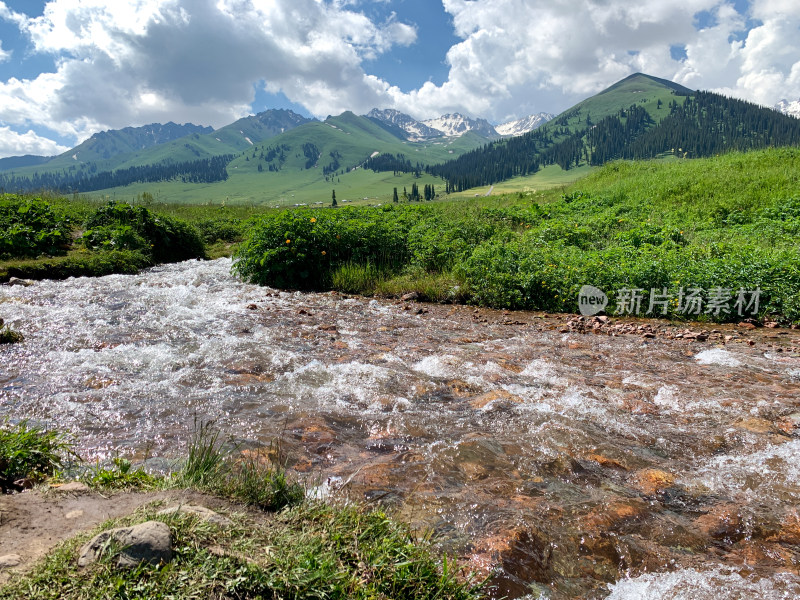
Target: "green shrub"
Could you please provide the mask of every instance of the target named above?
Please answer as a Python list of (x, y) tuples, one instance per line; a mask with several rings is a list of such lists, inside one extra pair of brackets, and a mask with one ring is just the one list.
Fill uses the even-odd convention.
[(145, 239), (137, 233), (135, 229), (129, 225), (117, 225), (115, 226), (97, 226), (91, 229), (85, 231), (80, 239), (81, 243), (88, 249), (95, 250), (133, 250), (149, 252), (149, 245)]
[(277, 212), (263, 216), (254, 223), (249, 239), (242, 243), (236, 254), (235, 270), (244, 278), (250, 282), (282, 288), (307, 289), (322, 289), (330, 286), (334, 271), (346, 263), (371, 263), (381, 270), (399, 269), (407, 263), (409, 254), (406, 239), (411, 226), (425, 213), (423, 207), (398, 207), (388, 206), (380, 208), (347, 208), (335, 210), (305, 210)]
[(28, 199), (10, 195), (0, 198), (0, 258), (19, 257), (35, 257), (43, 254), (54, 255), (64, 254), (69, 247), (71, 226), (69, 220), (56, 214), (49, 203), (36, 198)]
[[(169, 217), (153, 213), (145, 207), (119, 203), (110, 202), (93, 213), (86, 221), (87, 240), (97, 236), (100, 247), (118, 247), (114, 240), (119, 240), (119, 244), (131, 244), (122, 249), (140, 249), (152, 257), (155, 263), (176, 262), (205, 256), (205, 247), (197, 231), (186, 223)], [(144, 240), (144, 246), (140, 248), (135, 246)]]
[(445, 272), (468, 256), (476, 245), (493, 236), (499, 228), (495, 220), (486, 220), (487, 212), (480, 215), (467, 219), (443, 220), (437, 216), (431, 216), (414, 225), (408, 233), (408, 243), (412, 259), (411, 263), (430, 272)]
[(244, 221), (234, 218), (216, 218), (196, 221), (194, 225), (204, 243), (209, 244), (213, 244), (219, 242), (225, 242), (229, 243), (241, 241), (245, 235), (246, 227)]

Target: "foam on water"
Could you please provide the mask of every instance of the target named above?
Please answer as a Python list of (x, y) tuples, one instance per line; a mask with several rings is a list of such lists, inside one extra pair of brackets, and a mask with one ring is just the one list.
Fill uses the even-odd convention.
[(708, 571), (689, 569), (667, 573), (645, 574), (638, 577), (622, 580), (609, 586), (612, 591), (607, 600), (718, 600), (722, 597), (726, 600), (790, 600), (800, 596), (800, 577), (789, 574), (777, 574), (768, 578), (752, 578), (744, 577), (737, 572), (720, 568), (716, 568)]
[(382, 393), (390, 393), (391, 383), (397, 376), (394, 371), (379, 366), (357, 362), (350, 362), (343, 364), (326, 364), (318, 360), (314, 360), (282, 376), (283, 391), (291, 396), (318, 403), (346, 407), (357, 405), (366, 406), (372, 404), (374, 398)]
[(694, 478), (688, 478), (687, 483), (698, 483), (715, 492), (754, 501), (761, 501), (770, 503), (800, 501), (800, 489), (797, 484), (800, 480), (800, 440), (795, 439), (780, 445), (772, 445), (761, 451), (742, 455), (725, 455), (712, 458), (696, 470)]
[(487, 389), (492, 386), (490, 379), (494, 376), (501, 376), (507, 373), (500, 366), (491, 361), (482, 364), (473, 362), (453, 355), (444, 354), (442, 355), (434, 355), (426, 357), (411, 366), (412, 370), (426, 376), (438, 379), (457, 379), (462, 380), (479, 389)]
[(719, 348), (712, 348), (698, 353), (694, 358), (699, 364), (724, 366), (729, 367), (737, 367), (742, 366), (742, 362), (733, 352)]
[(538, 382), (553, 386), (562, 385), (566, 381), (562, 378), (558, 377), (552, 364), (542, 359), (537, 359), (527, 364), (525, 368), (521, 371), (520, 375), (531, 378)]

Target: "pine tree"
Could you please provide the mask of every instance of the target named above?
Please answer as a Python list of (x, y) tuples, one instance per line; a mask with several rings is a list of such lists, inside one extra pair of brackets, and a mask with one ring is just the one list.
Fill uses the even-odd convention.
[(394, 203), (398, 203), (399, 202), (398, 191), (396, 187), (395, 187), (393, 191), (393, 201)]
[(332, 192), (332, 201), (331, 205), (332, 207), (336, 207), (337, 205), (337, 203), (335, 191), (334, 189)]

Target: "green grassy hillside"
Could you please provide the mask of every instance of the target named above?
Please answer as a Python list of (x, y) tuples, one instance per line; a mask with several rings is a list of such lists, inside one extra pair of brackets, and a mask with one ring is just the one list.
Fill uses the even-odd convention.
[(106, 190), (85, 195), (95, 199), (112, 199), (129, 202), (134, 201), (146, 194), (152, 195), (156, 203), (178, 204), (219, 205), (291, 206), (295, 204), (331, 204), (331, 190), (335, 190), (339, 204), (346, 200), (371, 204), (391, 201), (394, 186), (402, 194), (404, 185), (410, 191), (413, 182), (421, 187), (425, 184), (433, 184), (439, 192), (445, 190), (442, 180), (423, 173), (419, 179), (412, 174), (375, 173), (361, 169), (338, 176), (331, 182), (319, 177), (318, 169), (276, 173), (259, 173), (252, 169), (240, 171), (230, 167), (231, 176), (227, 181), (208, 184), (188, 184), (176, 181), (157, 183), (144, 183)]
[(486, 143), (486, 138), (470, 132), (458, 138), (443, 138), (427, 142), (414, 143), (399, 139), (369, 119), (347, 112), (323, 121), (312, 121), (263, 142), (250, 145), (228, 165), (229, 180), (207, 184), (189, 184), (178, 181), (136, 184), (99, 191), (90, 195), (128, 200), (145, 193), (153, 195), (159, 202), (178, 203), (218, 203), (283, 205), (329, 203), (332, 189), (336, 189), (339, 200), (368, 200), (373, 203), (391, 201), (394, 187), (402, 194), (403, 187), (410, 189), (412, 184), (431, 184), (443, 191), (444, 185), (441, 179), (422, 173), (418, 179), (409, 173), (394, 174), (390, 172), (375, 173), (359, 167), (375, 153), (403, 154), (412, 163), (431, 164), (440, 162)]
[[(323, 121), (309, 121), (289, 111), (274, 110), (246, 118), (208, 134), (196, 133), (134, 152), (123, 153), (86, 163), (80, 160), (80, 154), (95, 155), (78, 149), (40, 166), (16, 169), (5, 183), (7, 189), (16, 189), (17, 183), (38, 173), (42, 178), (20, 189), (36, 190), (68, 181), (68, 189), (84, 190), (94, 198), (134, 199), (147, 194), (161, 202), (180, 203), (223, 203), (284, 205), (329, 202), (332, 189), (338, 188), (342, 199), (367, 199), (380, 202), (392, 199), (393, 187), (410, 187), (413, 183), (437, 185), (443, 191), (442, 181), (426, 174), (419, 178), (406, 174), (364, 172), (361, 166), (372, 156), (378, 154), (402, 155), (413, 165), (437, 164), (485, 144), (487, 140), (472, 131), (458, 138), (439, 138), (433, 141), (412, 143), (397, 137), (370, 119), (347, 112)], [(196, 172), (190, 177), (185, 170), (171, 172), (169, 181), (154, 166), (168, 162), (180, 169), (192, 161), (206, 171), (203, 160), (211, 156), (234, 156), (227, 166), (227, 181), (220, 164), (219, 175), (198, 181)], [(115, 179), (105, 176), (111, 171), (136, 175)], [(116, 143), (115, 148), (129, 147), (135, 140), (126, 138), (126, 143)], [(120, 186), (99, 189), (108, 184)], [(138, 183), (122, 185), (132, 180)]]
[(709, 92), (693, 92), (674, 83), (642, 74), (634, 74), (596, 95), (581, 102), (534, 131), (475, 150), (445, 163), (431, 167), (428, 171), (447, 180), (451, 189), (463, 191), (534, 174), (542, 168), (556, 164), (566, 171), (584, 165), (599, 166), (616, 159), (648, 159), (668, 157), (709, 157), (734, 150), (745, 151), (765, 148), (800, 145), (800, 121), (759, 105)]
[(288, 110), (269, 110), (253, 116), (246, 117), (215, 131), (197, 126), (168, 124), (164, 125), (155, 124), (136, 128), (131, 127), (99, 133), (72, 149), (42, 164), (14, 169), (16, 175), (29, 176), (35, 173), (72, 172), (82, 169), (88, 172), (122, 169), (154, 164), (167, 160), (181, 162), (228, 154), (235, 154), (308, 121), (309, 120)]
[(666, 80), (639, 73), (626, 78), (595, 95), (579, 103), (564, 113), (542, 126), (544, 132), (562, 126), (562, 121), (566, 121), (568, 127), (573, 131), (586, 126), (587, 116), (595, 123), (601, 119), (615, 114), (621, 109), (637, 104), (646, 109), (656, 123), (669, 114), (669, 103), (673, 101), (682, 102), (686, 95), (692, 94), (692, 90)]

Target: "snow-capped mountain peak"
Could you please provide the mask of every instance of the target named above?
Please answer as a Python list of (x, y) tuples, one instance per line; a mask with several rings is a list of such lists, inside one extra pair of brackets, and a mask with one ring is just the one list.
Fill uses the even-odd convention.
[(458, 113), (454, 113), (441, 116), (441, 117), (424, 121), (423, 124), (431, 128), (442, 132), (445, 136), (454, 137), (460, 136), (469, 131), (473, 131), (488, 138), (496, 138), (500, 136), (492, 125), (487, 121), (483, 119), (473, 119), (464, 116)]
[(503, 136), (518, 136), (533, 130), (537, 128), (555, 117), (553, 114), (544, 112), (533, 115), (530, 115), (521, 119), (512, 121), (495, 126), (496, 131)]
[(425, 125), (425, 124), (414, 119), (410, 116), (395, 109), (374, 109), (366, 115), (368, 118), (380, 121), (385, 124), (396, 127), (404, 131), (410, 141), (417, 141), (430, 138), (441, 137), (442, 133)]
[(791, 102), (783, 99), (774, 106), (774, 109), (785, 114), (799, 118), (800, 118), (800, 99)]

